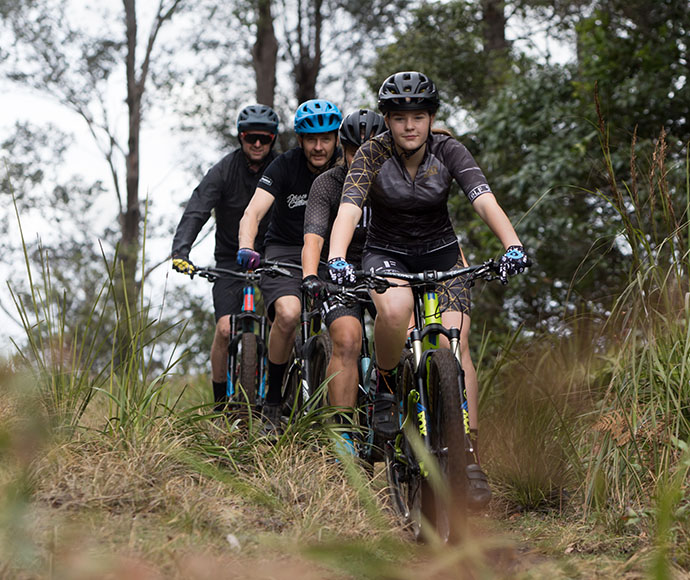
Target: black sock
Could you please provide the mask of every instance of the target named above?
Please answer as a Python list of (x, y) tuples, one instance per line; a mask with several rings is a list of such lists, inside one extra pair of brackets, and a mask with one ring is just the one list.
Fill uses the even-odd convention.
[(227, 400), (227, 382), (218, 382), (212, 381), (213, 388), (214, 398), (216, 405), (214, 408), (215, 411), (221, 411), (223, 407)]
[(280, 364), (274, 363), (269, 360), (268, 363), (268, 391), (266, 397), (266, 404), (273, 405), (280, 405), (282, 402), (282, 387), (283, 379), (288, 362)]

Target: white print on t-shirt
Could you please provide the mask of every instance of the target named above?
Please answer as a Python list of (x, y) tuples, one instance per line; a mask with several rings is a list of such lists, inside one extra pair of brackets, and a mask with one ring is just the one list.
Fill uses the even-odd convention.
[(289, 209), (295, 208), (299, 206), (307, 206), (307, 194), (291, 194), (287, 196), (287, 204)]

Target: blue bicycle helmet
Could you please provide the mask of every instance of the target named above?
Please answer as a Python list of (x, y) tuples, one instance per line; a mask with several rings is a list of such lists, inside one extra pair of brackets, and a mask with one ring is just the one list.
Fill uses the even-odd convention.
[(316, 99), (312, 99), (301, 104), (297, 109), (294, 120), (294, 129), (297, 134), (314, 133), (324, 133), (338, 130), (342, 120), (342, 116), (338, 108), (332, 103), (326, 100)]

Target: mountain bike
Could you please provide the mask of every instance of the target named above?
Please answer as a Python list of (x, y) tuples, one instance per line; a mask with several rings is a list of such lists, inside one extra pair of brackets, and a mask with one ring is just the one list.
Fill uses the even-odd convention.
[(358, 372), (358, 386), (356, 412), (354, 417), (355, 423), (355, 435), (357, 456), (372, 473), (374, 463), (383, 459), (383, 442), (376, 435), (372, 427), (373, 423), (373, 412), (374, 382), (372, 373), (374, 366), (374, 356), (370, 346), (366, 316), (367, 311), (373, 320), (375, 312), (369, 293), (373, 283), (366, 279), (366, 273), (358, 272), (359, 283), (354, 286), (345, 287), (329, 283), (325, 283), (325, 291), (327, 298), (347, 307), (352, 307), (357, 304), (361, 305), (360, 314), (360, 323), (362, 327), (362, 336), (357, 368)]
[[(384, 452), (388, 489), (394, 508), (405, 523), (411, 527), (416, 539), (428, 539), (435, 534), (444, 541), (455, 541), (462, 536), (467, 508), (466, 449), (471, 449), (469, 438), (469, 421), (464, 378), (460, 357), (460, 329), (442, 326), (437, 287), (439, 283), (462, 275), (470, 286), (478, 279), (507, 281), (500, 275), (497, 263), (492, 260), (479, 265), (446, 271), (428, 271), (421, 273), (382, 272), (364, 275), (364, 279), (377, 291), (396, 286), (410, 286), (414, 299), (414, 327), (408, 338), (409, 351), (403, 355), (395, 396), (399, 413), (400, 429), (394, 439), (385, 443)], [(440, 348), (440, 336), (448, 338), (450, 349)]]
[(328, 334), (323, 331), (323, 327), (319, 301), (312, 299), (306, 292), (302, 290), (300, 325), (290, 357), (290, 363), (286, 371), (283, 387), (283, 404), (284, 412), (291, 417), (298, 412), (305, 413), (325, 403), (325, 393), (320, 398), (317, 394), (325, 392), (318, 389), (326, 378), (326, 371), (332, 352), (332, 345)]
[[(264, 262), (254, 271), (238, 271), (213, 267), (197, 269), (192, 276), (197, 275), (213, 282), (222, 277), (229, 277), (244, 280), (242, 312), (230, 315), (230, 330), (228, 350), (228, 365), (226, 394), (229, 401), (238, 400), (243, 403), (245, 397), (248, 404), (262, 406), (266, 396), (267, 352), (267, 319), (264, 314), (258, 314), (256, 306), (256, 287), (262, 274), (273, 277), (292, 275), (289, 271), (277, 263)], [(240, 384), (245, 396), (239, 400), (237, 390)]]

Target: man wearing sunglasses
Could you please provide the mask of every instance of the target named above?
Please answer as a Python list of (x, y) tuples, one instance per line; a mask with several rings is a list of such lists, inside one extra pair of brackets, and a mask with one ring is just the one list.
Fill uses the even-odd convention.
[[(265, 171), (240, 223), (237, 261), (245, 269), (255, 269), (260, 262), (261, 254), (257, 245), (257, 234), (261, 220), (272, 210), (272, 214), (266, 237), (265, 258), (301, 266), (304, 215), (310, 188), (316, 177), (332, 167), (341, 156), (338, 140), (338, 130), (343, 117), (337, 107), (327, 100), (312, 99), (301, 104), (295, 113), (294, 126), (299, 145), (279, 156)], [(268, 391), (263, 411), (266, 429), (280, 431), (281, 386), (301, 313), (301, 277), (298, 270), (293, 278), (263, 278), (260, 285), (268, 317), (272, 321), (268, 347)]]
[[(212, 167), (194, 191), (188, 203), (174, 235), (172, 251), (172, 267), (179, 272), (192, 275), (196, 268), (189, 258), (190, 250), (201, 229), (214, 211), (216, 220), (215, 249), (215, 260), (218, 267), (229, 269), (239, 269), (236, 259), (239, 221), (256, 188), (263, 171), (279, 155), (272, 150), (278, 133), (279, 121), (277, 114), (268, 106), (257, 104), (242, 108), (236, 120), (240, 147), (228, 154)], [(217, 411), (221, 410), (226, 402), (227, 352), (230, 328), (230, 315), (241, 311), (243, 281), (224, 277), (213, 284), (213, 295), (216, 326), (211, 352), (212, 382)], [(268, 219), (263, 219), (259, 225), (256, 238), (257, 247), (262, 247), (264, 234), (268, 225)]]

